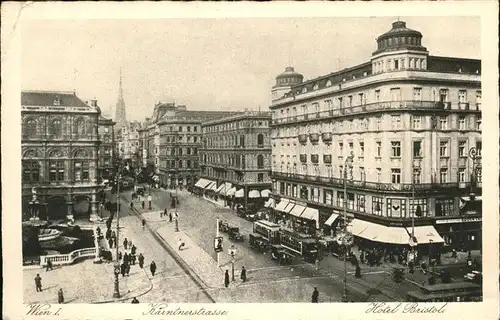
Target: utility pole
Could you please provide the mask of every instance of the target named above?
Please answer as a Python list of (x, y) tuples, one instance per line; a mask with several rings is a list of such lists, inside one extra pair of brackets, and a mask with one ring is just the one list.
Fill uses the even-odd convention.
[(117, 206), (116, 215), (117, 220), (116, 241), (115, 245), (116, 249), (116, 263), (114, 273), (115, 274), (114, 289), (113, 298), (120, 298), (119, 285), (119, 275), (120, 271), (119, 256), (119, 251), (118, 247), (119, 241), (119, 223), (120, 203), (120, 169), (117, 175)]
[[(217, 216), (216, 223), (216, 238), (220, 237), (219, 236), (219, 219)], [(215, 253), (217, 254), (217, 267), (220, 267), (219, 258), (219, 252)]]

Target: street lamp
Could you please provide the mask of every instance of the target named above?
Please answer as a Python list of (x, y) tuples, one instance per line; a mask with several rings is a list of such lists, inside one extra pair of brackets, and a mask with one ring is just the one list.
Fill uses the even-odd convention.
[(417, 183), (415, 175), (417, 173), (419, 174), (421, 169), (421, 165), (420, 160), (414, 159), (412, 165), (412, 199), (412, 229), (410, 242), (409, 242), (411, 247), (413, 259), (415, 261), (414, 249), (417, 244), (414, 231), (414, 221), (415, 213), (419, 213), (421, 212), (420, 205), (415, 206), (415, 184)]
[(350, 244), (352, 244), (352, 235), (349, 234), (347, 228), (347, 208), (346, 204), (347, 198), (347, 177), (348, 179), (347, 171), (348, 167), (352, 176), (353, 161), (354, 157), (354, 153), (351, 151), (350, 155), (346, 158), (344, 168), (343, 182), (344, 186), (344, 206), (343, 211), (344, 229), (344, 233), (342, 239), (342, 243), (344, 247), (344, 289), (342, 299), (343, 302), (348, 302), (347, 293), (347, 249)]
[(235, 279), (234, 264), (235, 260), (234, 262), (236, 252), (236, 248), (233, 243), (231, 245), (228, 250), (231, 257), (231, 262), (232, 276), (232, 280), (234, 283)]
[(120, 173), (118, 173), (117, 176), (117, 204), (116, 213), (117, 219), (116, 242), (115, 246), (116, 248), (116, 253), (115, 251), (116, 259), (116, 263), (114, 269), (114, 273), (115, 277), (114, 282), (114, 289), (113, 298), (120, 298), (119, 285), (119, 277), (118, 277), (120, 272), (119, 253), (118, 247), (119, 239), (119, 228), (120, 198)]

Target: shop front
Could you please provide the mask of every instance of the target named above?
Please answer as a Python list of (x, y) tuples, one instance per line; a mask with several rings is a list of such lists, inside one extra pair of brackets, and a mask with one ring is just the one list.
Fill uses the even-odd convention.
[(451, 248), (462, 251), (475, 250), (481, 250), (482, 242), (482, 218), (479, 216), (472, 217), (468, 216), (466, 217), (462, 217), (450, 218), (435, 220), (435, 228), (443, 238), (446, 244)]

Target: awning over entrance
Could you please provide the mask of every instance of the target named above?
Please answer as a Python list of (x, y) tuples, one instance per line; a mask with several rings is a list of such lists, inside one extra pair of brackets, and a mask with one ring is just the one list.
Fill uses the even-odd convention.
[(244, 189), (240, 189), (236, 191), (234, 196), (237, 198), (243, 198), (244, 196)]
[(300, 217), (301, 213), (307, 208), (301, 205), (297, 204), (296, 204), (290, 212), (290, 214), (296, 216), (296, 217)]
[(289, 212), (294, 208), (295, 204), (296, 203), (290, 202), (289, 202), (283, 211), (287, 213), (291, 213)]
[(232, 184), (228, 182), (225, 182), (223, 185), (223, 187), (220, 192), (221, 195), (226, 196), (228, 192), (232, 187)]
[(327, 220), (325, 223), (325, 225), (332, 226), (332, 225), (339, 216), (338, 214), (333, 213)]
[(217, 188), (216, 192), (218, 193), (222, 192), (221, 191), (225, 186), (225, 184), (223, 183)]
[(289, 203), (289, 200), (282, 198), (278, 204), (276, 206), (275, 210), (281, 211), (284, 212), (285, 208)]
[(257, 190), (250, 190), (248, 196), (248, 198), (260, 198), (260, 192)]
[(203, 183), (205, 182), (203, 181), (207, 181), (206, 180), (202, 178), (200, 179), (195, 183), (194, 187), (204, 188), (202, 187), (204, 187)]
[(264, 207), (269, 208), (274, 208), (276, 205), (275, 200), (273, 198), (269, 198), (264, 205)]
[(226, 196), (234, 196), (236, 192), (236, 188), (234, 187), (233, 187), (226, 192)]
[(353, 235), (372, 241), (391, 244), (409, 244), (410, 237), (408, 233), (405, 228), (392, 227), (388, 227), (378, 224), (362, 220), (354, 219), (350, 224), (350, 231)]
[(271, 191), (269, 189), (265, 189), (260, 192), (262, 198), (268, 198), (270, 195)]
[[(439, 243), (444, 243), (443, 239), (436, 230), (433, 226), (429, 225), (427, 226), (420, 226), (414, 227), (414, 235), (416, 239), (418, 244)], [(411, 235), (412, 231), (412, 227), (406, 227), (407, 233)]]
[(306, 207), (300, 217), (305, 219), (314, 220), (316, 221), (316, 228), (319, 228), (319, 211), (316, 209), (308, 207)]
[(204, 189), (209, 190), (211, 190), (212, 186), (217, 183), (214, 182), (209, 180), (206, 181), (210, 182), (206, 185), (205, 185)]
[(215, 181), (211, 186), (209, 190), (215, 191), (216, 192), (218, 188), (217, 189), (217, 184)]

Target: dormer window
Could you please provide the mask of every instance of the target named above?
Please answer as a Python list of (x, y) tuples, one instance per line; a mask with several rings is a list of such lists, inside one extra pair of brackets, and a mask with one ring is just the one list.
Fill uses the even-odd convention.
[(58, 106), (62, 103), (61, 102), (59, 98), (60, 97), (56, 97), (53, 103), (53, 105)]
[(342, 81), (345, 82), (346, 80), (346, 78), (343, 78)]
[(332, 86), (332, 83), (329, 79), (326, 83), (326, 87), (328, 87)]
[(319, 88), (318, 84), (315, 84), (313, 88), (313, 90), (317, 90)]
[(367, 76), (367, 71), (365, 71), (364, 73), (363, 71), (363, 76)]
[(305, 87), (302, 89), (302, 93), (306, 93), (307, 91), (307, 87)]

